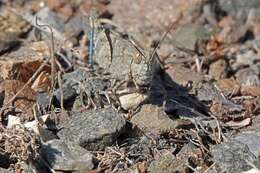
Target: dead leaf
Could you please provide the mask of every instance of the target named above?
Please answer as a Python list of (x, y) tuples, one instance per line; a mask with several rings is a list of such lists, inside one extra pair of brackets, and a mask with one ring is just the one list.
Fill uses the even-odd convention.
[(241, 94), (244, 96), (254, 96), (252, 97), (260, 96), (260, 87), (254, 86), (242, 86), (241, 90)]
[(33, 83), (31, 87), (35, 92), (47, 92), (51, 86), (51, 82), (50, 73), (46, 71), (42, 71)]
[(34, 116), (33, 115), (32, 108), (35, 103), (36, 99), (36, 94), (31, 88), (27, 86), (16, 98), (13, 102), (8, 105), (6, 105), (9, 101), (9, 100), (26, 84), (18, 80), (7, 80), (5, 81), (4, 82), (4, 86), (5, 94), (4, 105), (9, 106), (13, 106), (17, 109), (21, 111), (22, 111), (22, 115), (21, 120), (32, 120)]
[[(27, 82), (34, 73), (41, 65), (43, 63), (45, 56), (49, 57), (50, 53), (49, 49), (46, 43), (40, 42), (34, 42), (24, 46), (6, 56), (1, 57), (0, 60), (0, 75), (3, 79), (14, 80), (14, 79), (19, 80), (23, 82)], [(50, 67), (46, 65), (43, 70), (50, 72)]]
[(224, 124), (227, 126), (233, 128), (240, 128), (250, 125), (252, 120), (251, 118), (247, 118), (243, 120), (238, 122), (234, 121), (230, 121)]

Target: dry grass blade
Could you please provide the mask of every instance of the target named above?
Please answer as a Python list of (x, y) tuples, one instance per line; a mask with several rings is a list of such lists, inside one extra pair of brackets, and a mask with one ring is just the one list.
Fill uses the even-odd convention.
[(58, 82), (60, 91), (61, 99), (60, 97), (61, 101), (61, 106), (60, 104), (62, 111), (63, 114), (65, 110), (64, 107), (64, 94), (62, 86), (61, 72), (59, 70), (58, 75)]

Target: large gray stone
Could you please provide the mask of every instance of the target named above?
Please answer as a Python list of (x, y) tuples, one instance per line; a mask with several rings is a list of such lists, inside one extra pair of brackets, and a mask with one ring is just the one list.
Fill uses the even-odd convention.
[(258, 0), (219, 0), (219, 7), (224, 11), (228, 12), (237, 11), (241, 9), (245, 9), (256, 8), (260, 7), (260, 1)]
[(221, 172), (234, 173), (247, 171), (253, 168), (250, 164), (252, 164), (257, 167), (259, 168), (260, 164), (259, 156), (258, 159), (250, 150), (248, 146), (242, 143), (237, 140), (232, 139), (231, 141), (221, 144), (214, 146), (211, 148), (211, 152), (213, 156), (213, 160), (215, 163), (214, 169), (218, 172)]
[(44, 8), (43, 8), (36, 13), (36, 16), (39, 17), (40, 20), (45, 23), (49, 25), (59, 31), (62, 32), (64, 31), (65, 22), (54, 12), (52, 11), (47, 7), (46, 7)]
[(11, 171), (6, 169), (0, 168), (0, 173), (14, 173)]
[(94, 167), (93, 162), (93, 155), (89, 152), (83, 148), (77, 145), (70, 142), (65, 143), (64, 141), (60, 140), (53, 140), (44, 144), (41, 151), (42, 155), (54, 170), (71, 171), (75, 171), (80, 172), (85, 171), (85, 172), (90, 170)]
[(260, 157), (260, 129), (257, 129), (259, 130), (244, 132), (242, 133), (237, 135), (234, 139), (248, 146), (249, 150), (257, 157)]
[(171, 154), (169, 153), (162, 156), (161, 156), (159, 160), (152, 161), (148, 168), (148, 172), (151, 173), (171, 173), (179, 170), (179, 167), (182, 167), (182, 164), (178, 163), (176, 158)]
[(174, 40), (173, 40), (178, 47), (184, 48), (195, 51), (197, 47), (196, 47), (198, 42), (200, 41), (207, 40), (209, 37), (212, 31), (210, 31), (210, 28), (205, 27), (201, 25), (193, 24), (188, 24), (190, 25), (186, 25), (177, 29), (175, 34), (174, 35)]
[(179, 128), (186, 125), (187, 122), (183, 120), (173, 120), (170, 118), (168, 116), (164, 111), (162, 107), (159, 107), (155, 105), (143, 105), (141, 109), (131, 120), (131, 122), (144, 132), (147, 133), (151, 132), (162, 133), (168, 132), (177, 128)]
[(100, 150), (104, 149), (108, 145), (112, 145), (116, 140), (119, 135), (124, 131), (126, 123), (125, 119), (117, 112), (111, 108), (106, 108), (104, 109), (90, 110), (86, 112), (80, 114), (72, 115), (71, 119), (61, 124), (61, 129), (58, 134), (60, 138), (66, 141), (72, 141), (77, 144), (89, 150)]

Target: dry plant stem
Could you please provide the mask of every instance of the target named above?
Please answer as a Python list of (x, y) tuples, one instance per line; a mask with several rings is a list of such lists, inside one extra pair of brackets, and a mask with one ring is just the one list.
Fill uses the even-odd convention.
[(182, 163), (194, 172), (196, 173), (200, 173), (196, 170), (191, 166), (187, 163)]
[(211, 166), (206, 169), (203, 173), (206, 173), (210, 170), (215, 166), (215, 164), (214, 162)]
[(54, 82), (55, 68), (55, 59), (54, 50), (55, 52), (54, 47), (54, 37), (53, 30), (51, 26), (46, 24), (39, 24), (38, 22), (38, 18), (36, 15), (36, 25), (39, 27), (44, 28), (42, 27), (46, 27), (50, 30), (51, 36), (51, 85), (52, 89), (54, 86)]
[(61, 105), (62, 113), (65, 111), (64, 106), (64, 98), (62, 84), (61, 76), (61, 72), (59, 70), (58, 75), (58, 82), (60, 91), (61, 99), (60, 97), (61, 101)]
[(123, 154), (119, 152), (118, 152), (112, 148), (110, 147), (108, 147), (108, 149), (122, 158), (126, 159), (127, 160), (129, 164), (133, 164), (133, 161), (131, 160)]

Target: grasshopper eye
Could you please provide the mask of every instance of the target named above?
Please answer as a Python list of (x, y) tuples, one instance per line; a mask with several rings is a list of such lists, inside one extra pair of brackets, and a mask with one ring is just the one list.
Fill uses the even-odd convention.
[(133, 61), (135, 64), (140, 64), (142, 60), (142, 57), (140, 53), (138, 53), (134, 56)]

